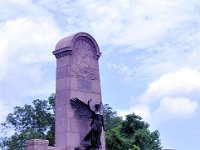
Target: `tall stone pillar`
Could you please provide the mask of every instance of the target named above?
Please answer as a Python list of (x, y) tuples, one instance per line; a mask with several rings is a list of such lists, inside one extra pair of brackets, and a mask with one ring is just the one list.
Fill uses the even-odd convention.
[[(88, 121), (81, 120), (76, 118), (74, 114), (74, 111), (71, 107), (70, 103), (70, 99), (76, 97), (83, 101), (83, 102), (87, 103), (87, 100), (93, 99), (90, 106), (93, 106), (101, 101), (102, 101), (100, 83), (99, 67), (98, 60), (101, 54), (98, 46), (94, 38), (87, 33), (81, 32), (76, 34), (66, 37), (60, 40), (57, 44), (54, 52), (53, 53), (55, 56), (57, 61), (56, 76), (56, 136), (55, 134), (56, 142), (56, 146), (63, 148), (66, 150), (73, 150), (80, 145), (81, 142), (84, 137), (90, 130), (90, 126)], [(105, 150), (105, 137), (103, 132), (102, 137), (102, 149)]]

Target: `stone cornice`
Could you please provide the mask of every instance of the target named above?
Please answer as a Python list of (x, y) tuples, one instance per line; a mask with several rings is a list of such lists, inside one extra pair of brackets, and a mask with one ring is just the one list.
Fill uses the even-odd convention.
[(72, 49), (64, 48), (62, 49), (58, 49), (60, 50), (53, 51), (53, 55), (54, 54), (56, 58), (60, 58), (65, 56), (68, 55), (72, 55)]

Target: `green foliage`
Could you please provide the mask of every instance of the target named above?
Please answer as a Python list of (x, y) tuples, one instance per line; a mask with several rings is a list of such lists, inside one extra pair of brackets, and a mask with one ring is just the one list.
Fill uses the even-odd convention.
[(131, 136), (130, 137), (134, 135), (136, 131), (137, 131), (141, 129), (148, 129), (149, 126), (146, 122), (142, 121), (142, 118), (140, 116), (136, 115), (134, 113), (132, 114), (127, 115), (125, 120), (122, 122), (122, 126), (121, 131), (123, 135), (124, 133), (124, 136), (129, 136), (127, 137)]
[(129, 148), (128, 150), (140, 150), (140, 148), (138, 146), (134, 145), (133, 144), (133, 148)]
[(3, 145), (2, 149), (15, 150), (24, 150), (25, 148), (24, 149), (25, 140), (36, 138), (38, 138), (45, 139), (45, 135), (42, 133), (35, 131), (31, 130), (27, 131), (29, 130), (25, 131), (21, 132), (23, 133), (18, 134), (16, 133), (9, 138), (5, 139), (4, 140), (4, 147)]
[(116, 127), (120, 124), (122, 123), (122, 118), (117, 116), (117, 112), (112, 110), (112, 108), (107, 104), (104, 105), (104, 111), (103, 109), (104, 113), (105, 125), (106, 130), (110, 131), (112, 129)]
[(159, 132), (157, 130), (153, 132), (148, 131), (150, 130), (141, 129), (137, 131), (134, 137), (135, 139), (135, 144), (136, 142), (138, 146), (139, 145), (141, 150), (157, 150), (161, 149), (160, 144), (159, 136)]
[[(107, 130), (106, 135), (106, 149), (109, 150), (161, 150), (161, 143), (159, 137), (159, 133), (157, 130), (152, 132), (151, 133), (149, 129), (149, 124), (144, 121), (143, 122), (141, 116), (135, 115), (134, 113), (132, 114), (127, 115), (125, 120), (120, 120), (120, 122), (118, 123), (109, 130)], [(110, 118), (109, 122), (113, 122), (117, 116), (115, 116)]]
[[(9, 132), (14, 129), (14, 134), (10, 137), (4, 137), (0, 138), (0, 148), (3, 150), (24, 150), (25, 141), (29, 139), (40, 138), (49, 140), (50, 145), (53, 146), (55, 139), (55, 94), (52, 94), (48, 100), (40, 100), (38, 99), (33, 101), (32, 105), (27, 105), (27, 104), (22, 107), (15, 107), (13, 113), (8, 114), (5, 122), (1, 124), (2, 130)], [(109, 150), (161, 150), (161, 145), (159, 137), (159, 132), (157, 131), (150, 132), (149, 128), (149, 124), (143, 121), (141, 117), (134, 114), (135, 113), (127, 115), (125, 120), (117, 116), (117, 112), (112, 110), (112, 109), (107, 103), (104, 107), (104, 115), (106, 131), (106, 149)]]
[(14, 134), (10, 137), (1, 138), (1, 143), (0, 145), (2, 149), (15, 150), (15, 149), (19, 150), (23, 150), (24, 149), (25, 141), (29, 139), (38, 138), (46, 139), (49, 140), (50, 145), (54, 145), (55, 121), (55, 94), (53, 94), (49, 97), (48, 101), (46, 100), (41, 100), (37, 99), (32, 102), (32, 105), (27, 105), (27, 104), (22, 107), (17, 106), (14, 108), (14, 112), (9, 114), (8, 115), (5, 122), (1, 124), (1, 126), (5, 133), (5, 131), (10, 132), (8, 131), (14, 130)]

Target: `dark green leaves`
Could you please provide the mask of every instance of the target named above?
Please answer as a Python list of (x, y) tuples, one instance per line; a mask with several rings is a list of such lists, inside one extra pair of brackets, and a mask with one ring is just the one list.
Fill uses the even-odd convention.
[(55, 95), (53, 94), (49, 97), (48, 101), (46, 100), (41, 100), (37, 99), (32, 102), (32, 105), (28, 105), (26, 104), (22, 107), (17, 106), (14, 108), (14, 112), (9, 114), (8, 115), (5, 122), (1, 124), (2, 130), (9, 132), (13, 130), (14, 130), (14, 135), (8, 138), (1, 138), (1, 148), (3, 149), (7, 148), (8, 149), (14, 150), (15, 149), (19, 150), (24, 149), (24, 145), (26, 140), (36, 138), (40, 138), (49, 140), (50, 144), (50, 145), (54, 145), (55, 122)]
[[(3, 150), (24, 150), (25, 142), (26, 140), (36, 138), (40, 138), (49, 140), (50, 145), (54, 146), (55, 136), (55, 94), (52, 94), (48, 100), (41, 100), (37, 99), (33, 101), (32, 105), (27, 105), (27, 104), (22, 107), (15, 107), (13, 113), (8, 114), (7, 118), (5, 122), (1, 124), (2, 132), (9, 132), (14, 130), (14, 134), (10, 137), (4, 137), (0, 138), (0, 148)], [(117, 116), (117, 112), (112, 110), (112, 109), (107, 103), (104, 107), (104, 115), (106, 131), (106, 146), (107, 150), (161, 150), (161, 145), (159, 135), (160, 137), (158, 130), (151, 132), (149, 129), (149, 124), (142, 120), (140, 116), (133, 114), (127, 115), (125, 120)]]
[(109, 127), (106, 133), (106, 146), (107, 150), (159, 150), (161, 149), (161, 145), (159, 137), (159, 133), (157, 130), (153, 132), (150, 132), (149, 128), (149, 124), (142, 120), (143, 119), (139, 116), (134, 114), (135, 113), (127, 115), (125, 121), (120, 118), (116, 116), (116, 112), (113, 112), (111, 106), (110, 108), (107, 104), (105, 112), (105, 118), (107, 119), (106, 123), (109, 123), (105, 125)]

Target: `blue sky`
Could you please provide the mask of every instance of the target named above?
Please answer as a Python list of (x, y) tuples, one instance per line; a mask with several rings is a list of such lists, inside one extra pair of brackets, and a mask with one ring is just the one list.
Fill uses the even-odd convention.
[(90, 33), (96, 40), (99, 45), (102, 55), (100, 59), (100, 68), (103, 102), (108, 104), (118, 111), (119, 115), (124, 115), (134, 112), (142, 117), (150, 123), (152, 130), (158, 129), (161, 134), (162, 143), (165, 148), (173, 148), (177, 150), (196, 150), (200, 149), (199, 139), (200, 135), (200, 55), (200, 1), (196, 0), (103, 0), (83, 0), (79, 1), (61, 0), (0, 0), (0, 112), (0, 122), (4, 121), (7, 114), (13, 111), (14, 106), (30, 103), (35, 99), (47, 99), (49, 95), (55, 91), (55, 59), (52, 53), (57, 42), (64, 37), (81, 31)]

